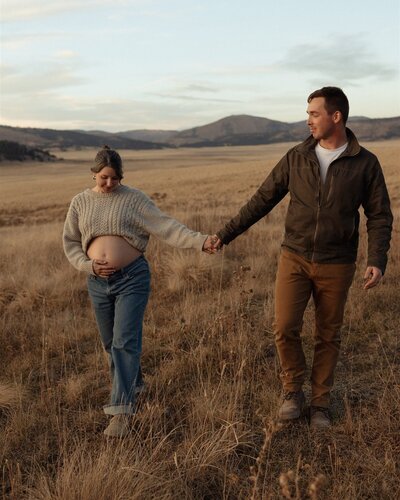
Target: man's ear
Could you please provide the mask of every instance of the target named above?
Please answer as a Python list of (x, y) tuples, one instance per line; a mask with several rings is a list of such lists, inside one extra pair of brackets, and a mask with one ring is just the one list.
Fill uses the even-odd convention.
[(339, 111), (335, 111), (332, 116), (333, 121), (335, 124), (339, 123), (342, 119), (342, 113)]

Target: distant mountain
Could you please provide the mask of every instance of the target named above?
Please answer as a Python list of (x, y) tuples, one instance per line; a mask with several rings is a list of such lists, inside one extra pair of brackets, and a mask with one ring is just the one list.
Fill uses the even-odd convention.
[[(233, 115), (208, 124), (181, 131), (165, 130), (133, 130), (116, 133), (112, 133), (99, 130), (94, 131), (41, 129), (0, 126), (0, 140), (7, 140), (22, 143), (28, 146), (41, 148), (100, 147), (105, 143), (116, 149), (158, 149), (166, 147), (194, 147), (234, 145), (253, 145), (283, 142), (299, 142), (303, 140), (310, 134), (305, 120), (293, 123), (288, 123), (247, 115)], [(373, 119), (361, 116), (349, 118), (348, 125), (361, 141), (382, 140), (400, 138), (400, 117)]]
[(121, 132), (117, 132), (120, 137), (125, 137), (131, 139), (162, 143), (168, 143), (169, 140), (179, 132), (175, 130), (148, 130), (144, 129), (142, 130), (133, 130)]
[[(179, 147), (185, 146), (190, 147), (233, 145), (248, 145), (265, 144), (281, 142), (296, 142), (304, 140), (310, 133), (305, 121), (290, 123), (271, 120), (265, 118), (246, 115), (233, 115), (206, 125), (182, 131), (169, 139), (169, 143)], [(349, 119), (348, 125), (361, 141), (367, 141), (400, 138), (400, 117), (377, 119), (372, 119), (364, 117), (353, 117)]]
[(153, 142), (131, 139), (107, 132), (101, 132), (91, 133), (83, 131), (28, 128), (0, 126), (0, 140), (5, 140), (19, 142), (31, 147), (50, 148), (93, 147), (99, 148), (109, 141), (109, 145), (117, 149), (159, 149), (170, 146)]
[(371, 119), (364, 117), (349, 117), (348, 124), (349, 128), (355, 133), (359, 140), (364, 141), (383, 140), (399, 138), (400, 136), (400, 117)]
[(288, 140), (290, 126), (286, 123), (272, 120), (265, 118), (246, 115), (233, 115), (209, 124), (182, 131), (169, 139), (169, 143), (178, 146), (190, 146), (195, 147), (206, 146), (229, 145), (252, 144), (262, 144), (270, 142), (275, 142), (279, 140)]

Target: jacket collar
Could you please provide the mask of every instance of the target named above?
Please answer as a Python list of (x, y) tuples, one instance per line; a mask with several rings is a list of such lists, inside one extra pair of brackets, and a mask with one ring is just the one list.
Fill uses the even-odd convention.
[[(305, 156), (315, 158), (315, 148), (318, 142), (311, 134), (305, 141), (296, 146), (295, 145), (295, 150)], [(361, 148), (355, 135), (350, 129), (346, 127), (346, 133), (348, 142), (348, 146), (341, 156), (354, 156), (360, 153)]]

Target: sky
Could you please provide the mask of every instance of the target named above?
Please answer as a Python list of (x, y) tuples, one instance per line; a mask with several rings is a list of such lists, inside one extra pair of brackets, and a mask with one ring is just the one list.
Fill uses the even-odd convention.
[(118, 131), (141, 129), (184, 129), (209, 123), (229, 115), (246, 114), (288, 122), (306, 120), (306, 97), (314, 90), (325, 85), (341, 86), (350, 100), (350, 116), (387, 117), (400, 116), (400, 0), (313, 0), (31, 0), (1, 0), (1, 107), (0, 124), (26, 127)]

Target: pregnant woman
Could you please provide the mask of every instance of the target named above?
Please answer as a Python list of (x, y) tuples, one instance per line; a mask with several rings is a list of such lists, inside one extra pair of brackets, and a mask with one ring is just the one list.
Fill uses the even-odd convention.
[(122, 437), (129, 433), (129, 416), (135, 413), (135, 396), (143, 384), (140, 363), (142, 344), (142, 326), (144, 313), (150, 290), (150, 271), (144, 254), (150, 234), (175, 247), (182, 248), (192, 248), (212, 253), (212, 237), (191, 230), (171, 217), (160, 211), (149, 197), (139, 190), (120, 184), (123, 177), (122, 159), (116, 151), (105, 146), (96, 154), (95, 165), (91, 168), (96, 186), (89, 188), (73, 197), (65, 222), (63, 236), (64, 251), (69, 261), (76, 269), (86, 272), (88, 288), (102, 342), (109, 356), (112, 384), (110, 403), (104, 407), (105, 413), (113, 417), (104, 432), (108, 436)]

